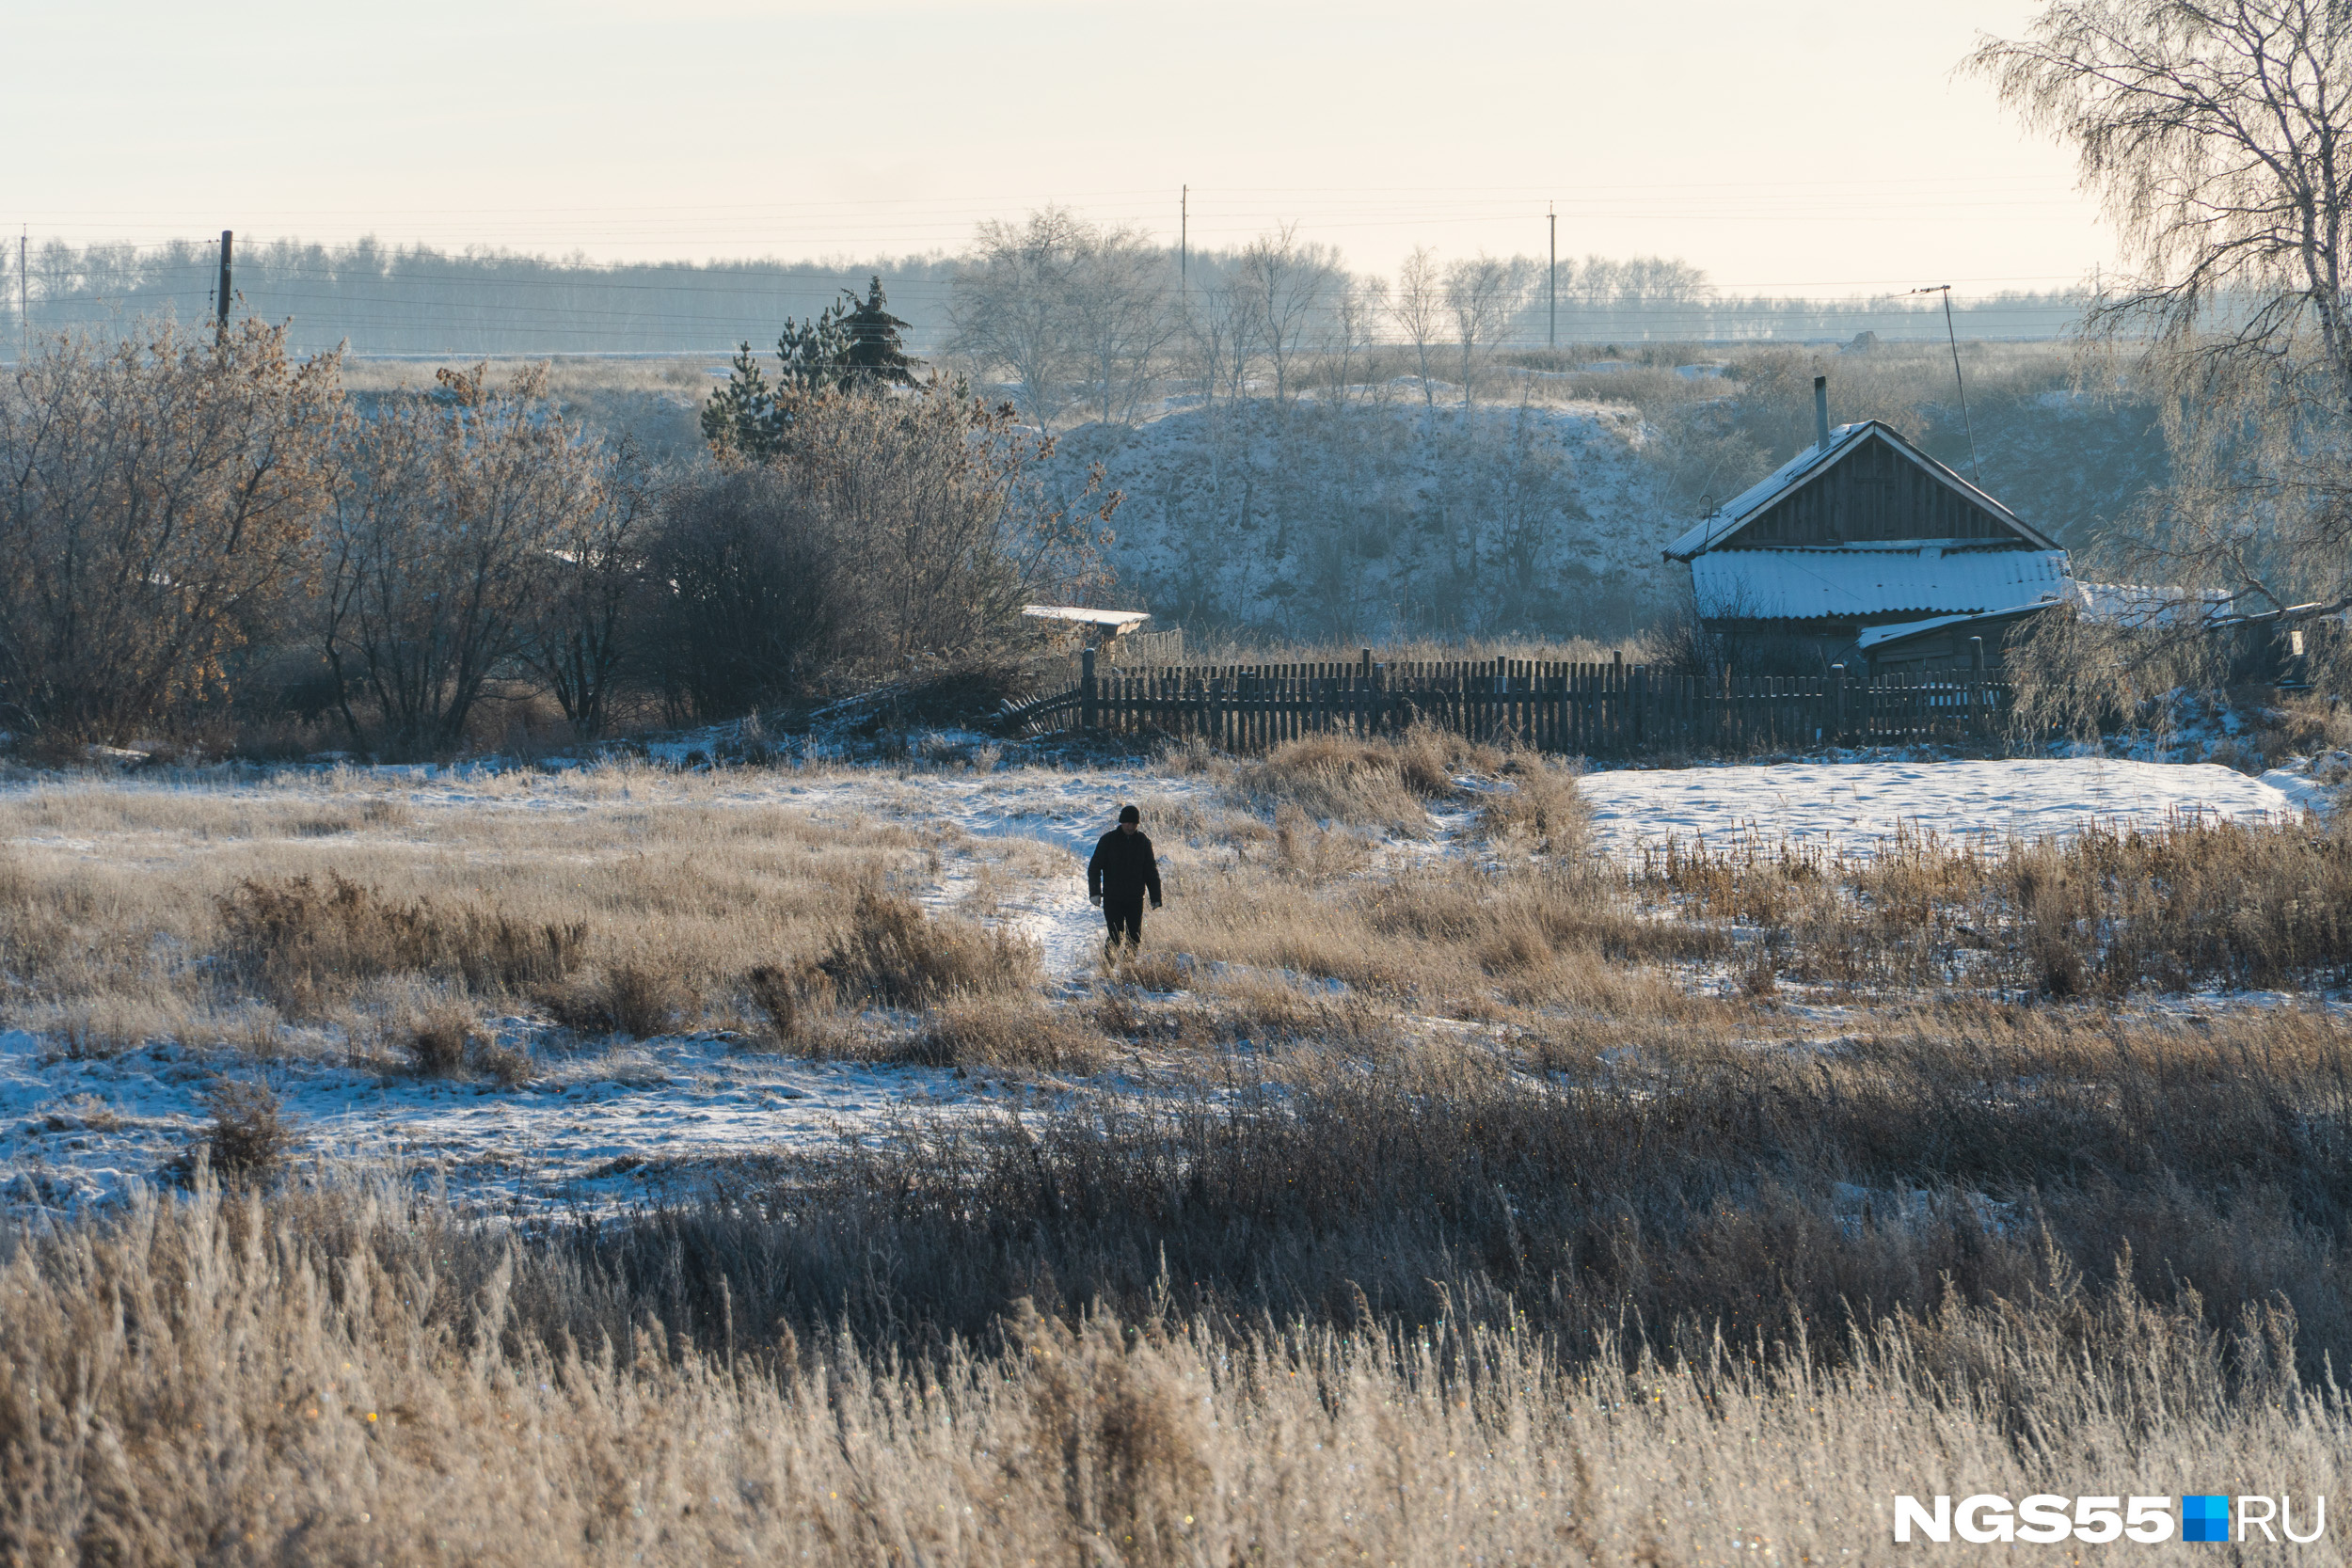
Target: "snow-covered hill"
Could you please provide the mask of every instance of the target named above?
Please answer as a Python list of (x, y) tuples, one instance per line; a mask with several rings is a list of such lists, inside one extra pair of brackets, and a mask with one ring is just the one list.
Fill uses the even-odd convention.
[(1286, 637), (1384, 640), (1406, 634), (1519, 631), (1619, 637), (1645, 624), (1683, 585), (1659, 564), (1659, 546), (1681, 526), (1668, 515), (1660, 470), (1644, 453), (1650, 433), (1636, 410), (1621, 404), (1426, 405), (1416, 389), (1382, 388), (1343, 399), (1229, 402), (1181, 408), (1137, 426), (1085, 426), (1063, 437), (1060, 461), (1074, 470), (1099, 461), (1124, 496), (1112, 554), (1123, 589), (1168, 623), (1262, 628)]

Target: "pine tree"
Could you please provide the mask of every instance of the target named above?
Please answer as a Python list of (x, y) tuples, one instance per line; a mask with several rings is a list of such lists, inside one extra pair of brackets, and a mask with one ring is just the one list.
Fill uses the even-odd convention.
[(700, 415), (700, 429), (715, 453), (723, 457), (733, 455), (760, 461), (771, 454), (769, 431), (775, 405), (774, 393), (754, 356), (748, 341), (742, 341), (731, 363), (731, 375), (725, 386), (714, 388)]
[(843, 291), (845, 298), (803, 323), (787, 317), (775, 347), (781, 373), (772, 387), (754, 358), (748, 341), (739, 344), (727, 384), (713, 390), (700, 417), (701, 431), (716, 454), (766, 463), (786, 450), (798, 404), (806, 397), (849, 387), (854, 378), (850, 364), (851, 305), (855, 303), (853, 292)]
[(853, 291), (844, 291), (845, 300), (855, 306), (846, 316), (848, 342), (843, 365), (850, 377), (868, 386), (886, 385), (910, 386), (914, 383), (914, 367), (918, 363), (903, 352), (899, 333), (911, 325), (886, 310), (886, 299), (878, 276), (873, 276), (866, 300), (858, 302)]
[(754, 358), (748, 341), (740, 344), (725, 386), (714, 389), (700, 417), (702, 433), (717, 455), (756, 462), (770, 461), (788, 449), (790, 426), (803, 399), (835, 391), (914, 385), (916, 361), (904, 353), (900, 333), (911, 325), (890, 313), (879, 277), (874, 276), (865, 300), (844, 289), (841, 299), (803, 323), (787, 317), (775, 347), (781, 373), (772, 385)]
[(852, 383), (848, 368), (851, 361), (854, 293), (844, 289), (843, 298), (801, 325), (787, 317), (777, 344), (777, 356), (783, 366), (783, 383), (789, 389), (808, 393), (842, 389)]

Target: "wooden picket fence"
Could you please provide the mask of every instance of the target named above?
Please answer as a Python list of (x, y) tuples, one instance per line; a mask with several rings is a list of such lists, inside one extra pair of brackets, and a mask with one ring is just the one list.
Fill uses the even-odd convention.
[(1587, 756), (1664, 752), (1742, 754), (1835, 745), (1882, 745), (1926, 740), (1987, 742), (2006, 732), (2013, 696), (2010, 685), (1971, 669), (1934, 678), (1903, 672), (1870, 676), (1840, 667), (1813, 677), (1673, 675), (1637, 664), (1501, 660), (1376, 663), (1368, 652), (1358, 662), (1123, 668), (1099, 672), (1086, 656), (1075, 687), (1006, 707), (1003, 728), (1028, 736), (1069, 728), (1200, 738), (1223, 751), (1257, 751), (1313, 734), (1383, 735), (1422, 721), (1483, 740), (1511, 740), (1545, 751)]

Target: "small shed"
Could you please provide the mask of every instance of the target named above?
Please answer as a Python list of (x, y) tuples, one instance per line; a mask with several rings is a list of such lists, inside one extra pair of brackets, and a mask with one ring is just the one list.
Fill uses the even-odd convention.
[(2016, 623), (2074, 596), (2067, 552), (2054, 540), (1881, 420), (1829, 427), (1824, 379), (1816, 379), (1817, 443), (1703, 519), (1664, 549), (1666, 561), (1689, 563), (1699, 619), (1710, 632), (1786, 639), (1806, 647), (1821, 663), (1904, 661), (1936, 667), (1967, 659), (1970, 637), (1982, 636), (1989, 657), (1997, 658), (1999, 641)]
[(1119, 639), (1135, 631), (1151, 617), (1147, 611), (1107, 610), (1084, 607), (1028, 605), (1023, 607), (1023, 616), (1049, 623), (1057, 623), (1076, 636), (1084, 647), (1104, 649), (1116, 647)]

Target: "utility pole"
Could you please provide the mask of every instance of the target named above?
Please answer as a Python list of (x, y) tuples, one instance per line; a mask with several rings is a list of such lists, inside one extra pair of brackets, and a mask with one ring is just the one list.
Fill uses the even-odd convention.
[(1180, 202), (1180, 294), (1188, 300), (1188, 184), (1181, 186)]
[(1549, 311), (1548, 345), (1556, 350), (1557, 253), (1556, 204), (1548, 203), (1548, 221), (1549, 231), (1549, 259), (1548, 274)]
[(1913, 294), (1941, 293), (1947, 325), (1947, 335), (1955, 370), (1955, 376), (1970, 451), (1972, 477), (1980, 489), (1981, 479), (1973, 435), (1973, 425), (1968, 410), (1949, 297), (1951, 286), (1947, 284), (1925, 287), (1908, 292)]
[(225, 345), (229, 328), (231, 293), (232, 231), (225, 229), (221, 233), (217, 297), (216, 341)]
[(20, 245), (20, 367), (25, 362), (28, 356), (28, 335), (29, 307), (27, 256), (29, 229), (27, 225), (21, 229)]

